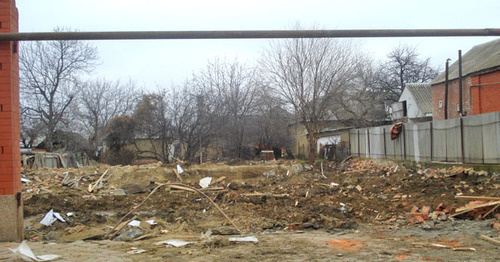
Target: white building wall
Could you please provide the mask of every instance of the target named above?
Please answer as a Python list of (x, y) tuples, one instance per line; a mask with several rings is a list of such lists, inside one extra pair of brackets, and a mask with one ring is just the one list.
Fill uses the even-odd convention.
[(405, 89), (401, 95), (399, 101), (399, 102), (406, 101), (407, 107), (407, 116), (410, 118), (424, 117), (425, 115), (420, 111), (412, 94), (407, 90), (409, 89)]

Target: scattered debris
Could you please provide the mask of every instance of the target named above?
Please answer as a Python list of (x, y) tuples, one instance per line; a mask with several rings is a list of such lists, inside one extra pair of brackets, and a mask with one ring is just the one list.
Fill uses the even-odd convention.
[(134, 228), (129, 229), (120, 234), (115, 238), (112, 240), (119, 241), (128, 241), (133, 240), (144, 235), (144, 231), (142, 229), (134, 227)]
[(49, 255), (45, 255), (35, 256), (28, 244), (26, 240), (24, 240), (19, 246), (13, 249), (8, 249), (17, 255), (22, 259), (26, 261), (49, 261), (57, 259), (61, 256), (57, 255), (53, 255), (51, 254)]
[(206, 177), (202, 179), (199, 182), (200, 187), (202, 188), (206, 188), (210, 185), (212, 181), (212, 177)]
[(421, 243), (417, 242), (415, 243), (411, 243), (415, 246), (421, 248), (431, 248), (446, 249), (450, 249), (454, 251), (470, 251), (474, 252), (478, 251), (474, 248), (470, 247), (452, 247), (447, 245), (436, 243)]
[(259, 242), (257, 238), (253, 236), (248, 236), (250, 237), (230, 237), (228, 240), (232, 242), (250, 242), (257, 243)]
[(131, 247), (131, 248), (127, 250), (127, 254), (141, 254), (147, 252), (147, 250), (141, 249), (139, 249), (135, 247)]
[(483, 218), (488, 216), (488, 215), (493, 213), (500, 205), (500, 201), (473, 201), (462, 207), (456, 209), (454, 214), (450, 216), (453, 217), (470, 212), (472, 216)]
[(52, 208), (44, 217), (40, 222), (40, 224), (47, 226), (51, 226), (52, 224), (58, 220), (64, 223), (66, 222), (59, 213), (55, 212), (54, 213)]
[(103, 179), (109, 171), (109, 169), (107, 169), (99, 178), (94, 184), (94, 185), (89, 184), (89, 187), (88, 191), (92, 193), (97, 187), (101, 188), (102, 187), (102, 183), (101, 185)]
[(133, 220), (131, 221), (126, 225), (130, 226), (135, 227), (140, 227), (141, 221), (137, 220)]
[(276, 173), (275, 172), (271, 170), (271, 171), (266, 172), (262, 174), (263, 177), (268, 178), (274, 178), (276, 177)]
[(155, 245), (163, 245), (165, 244), (169, 246), (178, 247), (182, 247), (190, 244), (194, 244), (196, 242), (190, 242), (182, 240), (176, 239), (168, 239), (170, 240), (159, 241), (161, 242), (156, 242)]
[(158, 223), (154, 220), (146, 220), (145, 222), (153, 226), (153, 225), (157, 225)]
[[(230, 164), (189, 164), (189, 175), (182, 175), (183, 183), (171, 183), (178, 180), (176, 164), (149, 164), (138, 166), (111, 167), (104, 165), (74, 169), (53, 169), (23, 170), (23, 178), (29, 179), (32, 183), (23, 183), (23, 198), (27, 220), (25, 238), (40, 241), (46, 240), (75, 241), (86, 239), (106, 239), (135, 241), (158, 236), (180, 238), (186, 233), (199, 235), (203, 232), (211, 232), (209, 239), (223, 239), (230, 246), (228, 239), (219, 235), (256, 234), (263, 232), (286, 232), (292, 235), (318, 229), (333, 233), (349, 229), (357, 229), (357, 225), (369, 223), (375, 226), (395, 228), (415, 227), (426, 234), (451, 223), (477, 223), (466, 219), (477, 220), (488, 219), (484, 223), (484, 231), (474, 231), (478, 235), (491, 233), (486, 230), (500, 227), (499, 199), (500, 177), (492, 173), (480, 174), (476, 171), (448, 166), (444, 168), (426, 167), (418, 163), (392, 162), (381, 164), (375, 161), (350, 158), (343, 163), (319, 162), (312, 165), (301, 164), (295, 161), (279, 160), (268, 163)], [(45, 227), (37, 222), (50, 210), (72, 210), (58, 215), (68, 223), (60, 224), (55, 214), (49, 215), (53, 227)], [(467, 246), (463, 247), (436, 242), (459, 251), (472, 251)], [(205, 188), (201, 187), (200, 180), (212, 178)], [(272, 172), (276, 175), (263, 178), (263, 174)], [(318, 173), (322, 166), (325, 178)], [(338, 249), (344, 256), (350, 254)], [(146, 246), (138, 246), (152, 252)], [(191, 237), (184, 241), (195, 241)]]
[(183, 173), (184, 171), (180, 165), (177, 165), (177, 172), (179, 175)]
[(489, 242), (495, 245), (500, 246), (500, 240), (489, 237), (485, 235), (480, 235), (480, 237), (479, 238)]

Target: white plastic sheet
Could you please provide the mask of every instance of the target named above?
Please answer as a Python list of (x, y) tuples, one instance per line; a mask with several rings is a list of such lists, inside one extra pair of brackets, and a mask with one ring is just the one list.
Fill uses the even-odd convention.
[(44, 217), (40, 222), (42, 224), (46, 226), (51, 226), (54, 222), (58, 220), (64, 223), (66, 222), (64, 218), (57, 212), (53, 212), (53, 209), (51, 209)]
[(25, 261), (48, 261), (56, 259), (60, 257), (59, 255), (51, 255), (53, 254), (36, 256), (34, 254), (28, 245), (26, 240), (24, 240), (18, 247), (13, 249), (8, 249), (17, 255), (22, 259)]
[(52, 208), (44, 217), (40, 222), (42, 224), (46, 226), (51, 226), (56, 220), (57, 222), (57, 218), (54, 217), (54, 213)]
[(177, 165), (177, 171), (180, 175), (181, 174), (184, 172), (180, 165)]
[(169, 240), (161, 241), (154, 244), (157, 245), (161, 245), (165, 244), (171, 246), (177, 247), (181, 247), (186, 245), (196, 243), (194, 242), (189, 242), (182, 240), (175, 239), (171, 239)]

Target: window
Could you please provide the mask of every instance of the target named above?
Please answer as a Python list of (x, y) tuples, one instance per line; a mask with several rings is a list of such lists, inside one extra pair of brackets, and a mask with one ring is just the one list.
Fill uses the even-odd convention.
[(403, 112), (403, 116), (405, 117), (408, 116), (407, 107), (407, 101), (405, 100), (406, 101), (402, 101)]

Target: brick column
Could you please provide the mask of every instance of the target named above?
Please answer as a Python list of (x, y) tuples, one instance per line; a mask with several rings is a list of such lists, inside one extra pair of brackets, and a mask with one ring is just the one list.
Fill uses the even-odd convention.
[[(21, 241), (23, 237), (23, 211), (21, 195), (21, 168), (20, 145), (19, 92), (19, 70), (18, 47), (17, 42), (8, 42), (4, 41), (0, 43), (0, 222), (0, 241)], [(18, 32), (18, 12), (15, 4), (15, 0), (0, 0), (0, 33)]]

